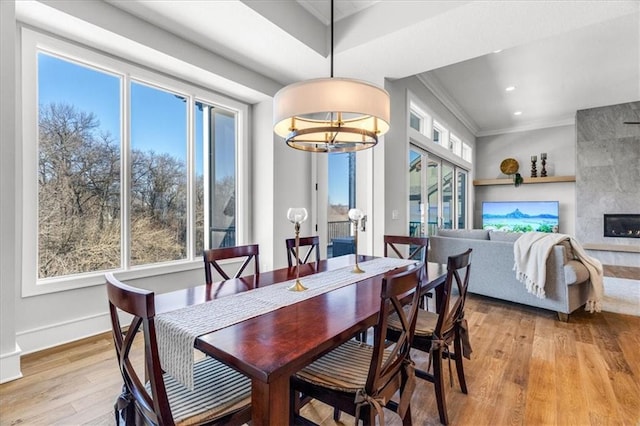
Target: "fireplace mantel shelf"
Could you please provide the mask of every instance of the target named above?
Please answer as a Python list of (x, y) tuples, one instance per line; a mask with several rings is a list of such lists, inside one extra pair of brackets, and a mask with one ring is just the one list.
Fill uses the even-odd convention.
[[(575, 176), (549, 176), (545, 177), (523, 177), (523, 184), (551, 183), (566, 182), (575, 182), (576, 180)], [(505, 185), (513, 185), (514, 183), (513, 178), (502, 178), (498, 179), (478, 179), (473, 181), (473, 186)]]

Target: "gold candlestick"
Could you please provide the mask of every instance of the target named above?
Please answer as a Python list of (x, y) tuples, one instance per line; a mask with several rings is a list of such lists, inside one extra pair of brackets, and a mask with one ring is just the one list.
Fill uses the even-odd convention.
[(307, 212), (305, 208), (289, 208), (287, 215), (288, 219), (294, 224), (295, 238), (295, 245), (296, 267), (296, 280), (294, 284), (287, 289), (293, 291), (303, 291), (308, 289), (303, 286), (299, 279), (299, 268), (300, 264), (299, 253), (299, 239), (300, 223), (304, 222), (307, 218)]
[(354, 244), (355, 264), (352, 270), (353, 273), (361, 273), (366, 272), (360, 268), (358, 264), (358, 231), (359, 221), (363, 218), (364, 214), (361, 210), (357, 209), (350, 209), (348, 213), (348, 217), (352, 222), (354, 226)]

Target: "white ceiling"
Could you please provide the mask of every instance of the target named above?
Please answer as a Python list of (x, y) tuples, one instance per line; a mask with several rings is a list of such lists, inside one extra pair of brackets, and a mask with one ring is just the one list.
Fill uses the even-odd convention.
[[(385, 78), (392, 80), (417, 74), (478, 136), (563, 123), (572, 120), (575, 110), (640, 100), (640, 1), (536, 1), (336, 0), (335, 19), (335, 76), (366, 79), (382, 86)], [(105, 0), (113, 5), (282, 84), (329, 75), (329, 0), (185, 0), (179, 1)], [(503, 89), (514, 84), (517, 90), (508, 93)], [(515, 110), (523, 111), (521, 116), (512, 115)]]
[[(334, 2), (334, 22), (337, 22), (348, 16), (355, 14), (377, 3), (382, 0), (338, 0)], [(325, 25), (329, 26), (331, 22), (331, 0), (296, 0), (298, 3)]]

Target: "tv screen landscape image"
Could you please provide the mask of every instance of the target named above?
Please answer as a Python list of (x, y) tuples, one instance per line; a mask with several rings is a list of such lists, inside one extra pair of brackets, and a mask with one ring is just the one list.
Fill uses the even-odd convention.
[(559, 222), (559, 201), (486, 201), (482, 205), (482, 225), (483, 229), (504, 231), (511, 232), (558, 232)]

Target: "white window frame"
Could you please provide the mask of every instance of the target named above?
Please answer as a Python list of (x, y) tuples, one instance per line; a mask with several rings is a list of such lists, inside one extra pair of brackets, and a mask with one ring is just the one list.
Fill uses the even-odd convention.
[(462, 149), (462, 143), (461, 139), (456, 136), (452, 133), (450, 135), (450, 139), (449, 144), (452, 152), (456, 155), (460, 157), (463, 155), (461, 155)]
[[(432, 120), (431, 116), (427, 113), (419, 106), (414, 102), (410, 100), (409, 113), (409, 121), (411, 113), (415, 115), (420, 118), (420, 129), (416, 130), (421, 134), (430, 137), (432, 125)], [(413, 129), (410, 125), (410, 121), (408, 127)]]
[[(449, 150), (449, 131), (445, 126), (434, 119), (433, 122), (433, 129), (438, 131), (440, 134), (440, 141), (436, 143), (442, 146), (448, 150)], [(432, 139), (432, 134), (431, 137)]]
[[(193, 143), (194, 133), (193, 107), (195, 102), (199, 101), (237, 113), (236, 172), (236, 212), (241, 212), (236, 218), (236, 243), (241, 244), (248, 242), (249, 216), (249, 164), (248, 160), (249, 106), (245, 104), (223, 96), (211, 90), (189, 84), (179, 79), (175, 79), (121, 59), (23, 27), (21, 31), (21, 54), (22, 76), (21, 86), (22, 116), (22, 207), (23, 214), (22, 237), (22, 296), (26, 297), (103, 284), (105, 270), (44, 279), (38, 279), (38, 208), (38, 183), (37, 178), (38, 156), (38, 129), (37, 52), (42, 51), (105, 71), (109, 73), (126, 77), (124, 87), (132, 79), (185, 95), (188, 100), (188, 133), (190, 141), (188, 151), (187, 170), (193, 171), (195, 159)], [(194, 256), (192, 245), (188, 243), (186, 259), (175, 261), (131, 267), (124, 263), (117, 271), (121, 279), (135, 279), (202, 268), (202, 258)], [(191, 241), (194, 212), (193, 197), (194, 186), (193, 177), (189, 172), (188, 185), (189, 241)], [(121, 163), (126, 165), (129, 145), (128, 135), (122, 134), (121, 139), (123, 149)], [(123, 220), (122, 246), (129, 246)], [(121, 119), (121, 132), (129, 126), (124, 115)], [(128, 183), (123, 178), (122, 186)]]
[[(409, 127), (410, 127), (417, 131), (421, 133), (423, 133), (424, 124), (424, 120), (423, 117), (418, 114), (415, 110), (411, 109), (410, 108), (409, 121)], [(418, 129), (415, 128), (411, 126), (411, 117), (412, 115), (417, 117), (419, 121)]]
[(461, 157), (466, 161), (470, 163), (472, 163), (472, 156), (473, 158), (472, 152), (472, 148), (470, 145), (463, 141), (462, 144), (462, 148)]

